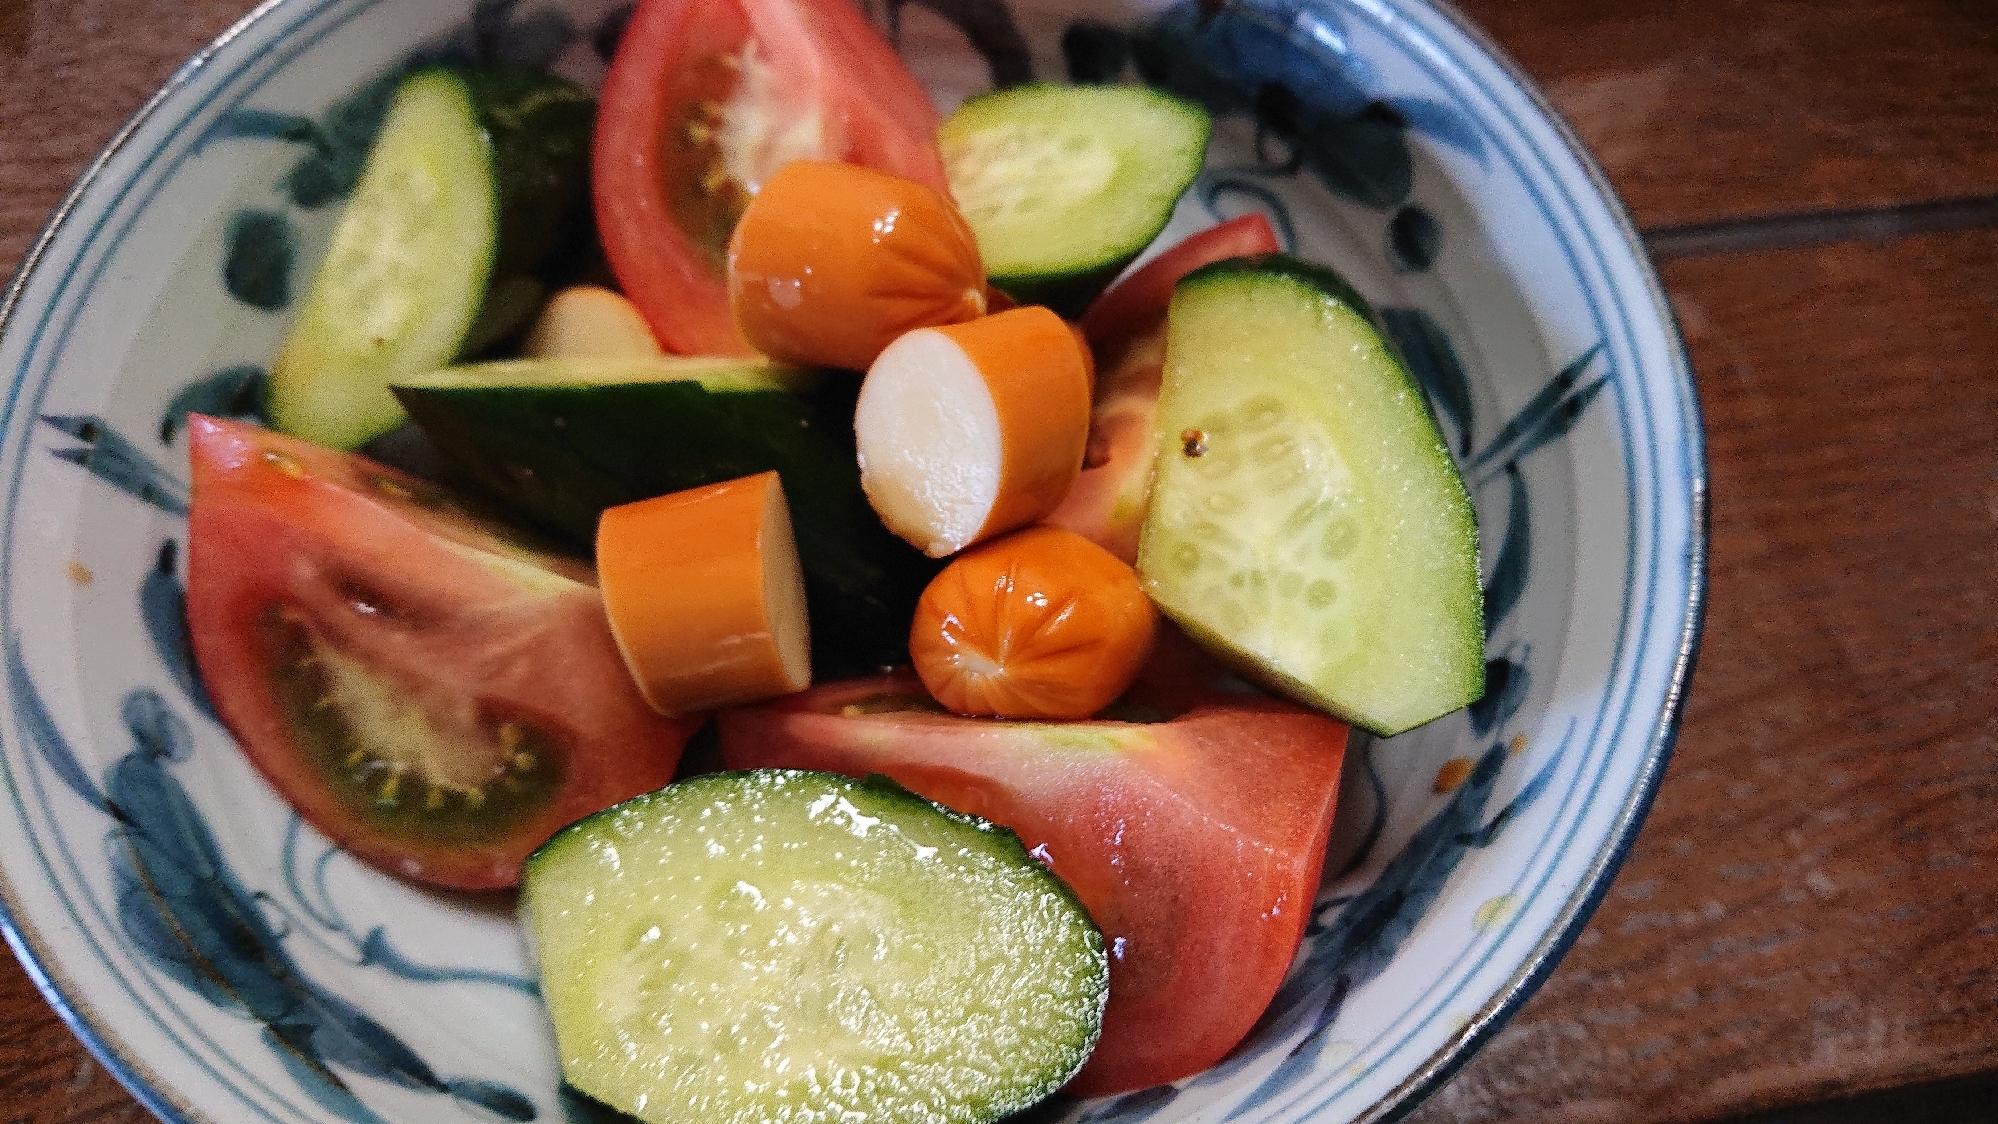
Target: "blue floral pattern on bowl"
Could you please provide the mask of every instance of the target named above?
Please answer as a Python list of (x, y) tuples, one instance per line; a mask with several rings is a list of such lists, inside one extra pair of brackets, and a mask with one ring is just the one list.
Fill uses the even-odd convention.
[[(1288, 249), (1334, 264), (1369, 295), (1421, 385), (1474, 494), (1487, 557), (1487, 694), (1469, 710), (1354, 753), (1328, 875), (1291, 975), (1243, 1048), (1214, 1069), (1176, 1084), (1091, 1103), (1057, 1099), (1034, 1117), (1080, 1121), (1374, 1119), (1399, 1110), (1445, 1075), (1526, 993), (1578, 928), (1629, 842), (1662, 768), (1698, 629), (1704, 499), (1698, 422), (1683, 358), (1658, 289), (1621, 214), (1546, 108), (1455, 18), (1415, 0), (1185, 0), (1170, 4), (883, 0), (875, 13), (940, 99), (1035, 79), (1149, 82), (1204, 104), (1218, 121), (1209, 160), (1167, 238), (1252, 208), (1267, 214)], [(480, 0), (454, 12), (413, 0), (287, 0), (225, 35), (122, 135), (57, 217), (7, 299), (0, 355), (13, 375), (0, 466), (7, 484), (0, 768), (18, 821), (0, 833), (8, 935), (73, 1025), (152, 1109), (168, 1119), (433, 1120), (443, 1111), (512, 1120), (600, 1117), (563, 1089), (506, 903), (429, 894), (368, 871), (331, 848), (262, 786), (213, 719), (189, 653), (178, 569), (187, 500), (180, 441), (188, 412), (255, 417), (267, 358), (397, 77), (413, 61), (454, 56), (524, 62), (595, 81), (628, 11), (615, 3)]]

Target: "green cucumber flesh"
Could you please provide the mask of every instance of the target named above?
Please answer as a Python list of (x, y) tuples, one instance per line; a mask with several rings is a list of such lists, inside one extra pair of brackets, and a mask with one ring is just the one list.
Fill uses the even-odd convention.
[(1316, 266), (1277, 256), (1229, 261), (1196, 271), (1178, 285), (1170, 308), (1154, 485), (1137, 564), (1147, 590), (1168, 615), (1264, 685), (1378, 734), (1396, 734), (1477, 700), (1483, 690), (1483, 611), (1475, 511), (1420, 391), (1382, 336), (1364, 302), (1339, 278)]
[(1072, 313), (1156, 238), (1201, 167), (1210, 126), (1205, 110), (1171, 95), (1142, 87), (1027, 85), (979, 96), (964, 103), (940, 126), (939, 141), (952, 191), (976, 236), (991, 281), (1023, 303), (1043, 303)]
[(573, 233), (569, 219), (583, 199), (593, 102), (586, 93), (557, 79), (501, 68), (425, 67), (403, 79), (376, 135), (363, 169), (270, 372), (268, 411), (274, 427), (326, 446), (351, 449), (397, 426), (404, 415), (387, 386), (398, 377), (429, 371), (518, 330), (538, 305), (543, 286), (535, 273)]
[(860, 487), (852, 424), (857, 381), (846, 373), (802, 371), (756, 359), (669, 357), (658, 358), (525, 360), (463, 366), (399, 382), (394, 392), (435, 447), (507, 508), (584, 548), (594, 541), (597, 518), (606, 507), (775, 469), (783, 480), (806, 580), (815, 675), (822, 679), (865, 674), (906, 660), (908, 630), (920, 592), (940, 567), (880, 525)]
[(609, 809), (564, 830), (527, 860), (521, 900), (566, 1081), (598, 1101), (646, 1121), (739, 1124), (777, 1120), (857, 1119), (885, 1123), (981, 1124), (1022, 1109), (1054, 1091), (1078, 1071), (1100, 1032), (1109, 976), (1102, 937), (1070, 890), (1027, 852), (1013, 832), (930, 803), (885, 780), (858, 781), (825, 773), (764, 770), (700, 776)]

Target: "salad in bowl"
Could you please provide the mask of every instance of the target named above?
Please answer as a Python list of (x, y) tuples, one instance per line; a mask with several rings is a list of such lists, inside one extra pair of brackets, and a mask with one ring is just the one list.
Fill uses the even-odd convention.
[(1536, 96), (1446, 10), (1264, 1), (1073, 5), (650, 0), (631, 4), (285, 0), (246, 17), (121, 134), (48, 228), (9, 295), (0, 347), (11, 369), (4, 766), (19, 815), (0, 839), (10, 937), (75, 1027), (147, 1105), (169, 1119), (708, 1118), (1362, 1120), (1407, 1109), (1518, 1003), (1587, 918), (1662, 771), (1698, 627), (1702, 500), (1696, 411), (1664, 302), (1613, 198)]

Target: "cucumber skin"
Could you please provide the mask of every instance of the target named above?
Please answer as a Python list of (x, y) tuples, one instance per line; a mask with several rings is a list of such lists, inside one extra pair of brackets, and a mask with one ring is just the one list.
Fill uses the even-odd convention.
[[(484, 146), (486, 167), (462, 172), (483, 177), (495, 217), (492, 256), (472, 267), (481, 273), (476, 309), (449, 355), (417, 354), (401, 365), (417, 370), (483, 351), (524, 331), (556, 276), (571, 270), (576, 245), (594, 240), (586, 191), (596, 103), (589, 93), (560, 79), (522, 68), (432, 63), (410, 69), (396, 85), (396, 96), (418, 84), (447, 82), (456, 89)], [(347, 382), (349, 403), (382, 394), (377, 374), (346, 375), (325, 365), (342, 361), (324, 353), (328, 346), (298, 333), (329, 328), (312, 324), (312, 295), (325, 279), (315, 275), (295, 324), (272, 368), (265, 398), (266, 412), (282, 430), (333, 447), (354, 448), (400, 424), (403, 419), (384, 395), (380, 407), (346, 406), (336, 418), (306, 407), (288, 408), (287, 383)], [(370, 155), (381, 139), (379, 132), (370, 144)]]
[[(997, 1121), (1024, 1110), (1051, 1096), (1079, 1072), (1101, 1034), (1101, 1017), (1109, 996), (1109, 965), (1107, 947), (1088, 910), (1070, 886), (1031, 853), (1013, 829), (923, 798), (886, 775), (874, 774), (859, 780), (839, 774), (789, 769), (760, 769), (698, 775), (592, 814), (562, 829), (528, 856), (523, 865), (522, 890), (517, 908), (522, 933), (534, 934), (529, 901), (538, 870), (570, 846), (589, 846), (613, 819), (665, 796), (703, 787), (726, 791), (760, 777), (780, 776), (802, 780), (816, 780), (869, 794), (922, 815), (938, 814), (952, 822), (971, 827), (990, 840), (986, 849), (1040, 875), (1038, 880), (1062, 898), (1083, 921), (1092, 938), (1097, 970), (1093, 984), (1097, 1005), (1095, 1030), (1068, 1072), (1052, 1077), (1013, 1103), (987, 1106), (987, 1120)], [(568, 1082), (565, 1075), (564, 1088), (622, 1121), (637, 1119)]]
[[(487, 287), (487, 300), (461, 348), (460, 357), (480, 354), (526, 329), (557, 274), (566, 273), (577, 248), (594, 241), (594, 227), (588, 203), (589, 169), (597, 104), (591, 94), (577, 86), (541, 72), (507, 65), (445, 68), (468, 88), (471, 103), (487, 136), (499, 218), (498, 249)], [(516, 300), (495, 302), (495, 293), (532, 294)]]
[(1384, 724), (1335, 704), (1312, 686), (1235, 651), (1229, 641), (1201, 622), (1168, 612), (1184, 630), (1237, 674), (1272, 691), (1387, 738), (1477, 702), (1484, 694), (1484, 615), (1483, 592), (1475, 557), (1477, 546), (1476, 509), (1424, 394), (1378, 313), (1347, 281), (1329, 268), (1282, 253), (1224, 259), (1190, 271), (1175, 287), (1175, 294), (1191, 288), (1226, 282), (1238, 277), (1277, 278), (1307, 290), (1313, 297), (1344, 305), (1367, 323), (1378, 337), (1407, 396), (1422, 404), (1428, 431), (1422, 454), (1448, 468), (1455, 493), (1452, 506), (1462, 513), (1473, 550), (1473, 564), (1468, 568), (1466, 602), (1474, 611), (1474, 619), (1461, 623), (1464, 635), (1475, 640), (1475, 659), (1465, 659), (1458, 701), (1419, 722)]
[(695, 380), (538, 387), (481, 388), (398, 386), (393, 390), (409, 415), (443, 454), (507, 507), (586, 551), (593, 545), (598, 516), (607, 507), (775, 469), (782, 479), (805, 574), (815, 679), (823, 680), (867, 674), (906, 661), (909, 626), (922, 591), (944, 563), (929, 559), (883, 527), (861, 490), (851, 422), (858, 381), (830, 372), (804, 394), (775, 389), (711, 391)]
[[(836, 773), (797, 769), (755, 769), (698, 774), (676, 782), (668, 788), (680, 793), (699, 786), (733, 786), (761, 774), (780, 775), (802, 779), (819, 779), (843, 787), (853, 787), (914, 808), (938, 813), (955, 822), (973, 827), (994, 839), (993, 850), (1017, 852), (1017, 857), (1044, 872), (1049, 882), (1086, 917), (1087, 909), (1066, 883), (1031, 854), (1014, 829), (945, 806), (921, 796), (884, 774), (872, 774), (860, 779)], [(667, 789), (644, 794), (591, 814), (561, 829), (527, 856), (522, 869), (529, 871), (567, 845), (565, 840), (587, 846), (589, 836), (601, 829), (601, 825), (659, 798)]]
[(1015, 276), (989, 278), (990, 283), (1019, 305), (1043, 305), (1072, 321), (1123, 272), (1137, 254), (1126, 257), (1121, 257), (1099, 268), (1079, 273), (1053, 273), (1029, 277)]
[[(1366, 299), (1341, 276), (1327, 267), (1287, 254), (1280, 252), (1223, 259), (1199, 267), (1187, 273), (1175, 286), (1195, 285), (1234, 275), (1280, 276), (1303, 284), (1320, 295), (1351, 308), (1370, 324), (1390, 349), (1394, 351), (1392, 338), (1388, 333), (1383, 319)], [(1420, 388), (1407, 372), (1406, 364), (1396, 351), (1396, 361), (1402, 376), (1410, 388), (1419, 392)]]
[(1171, 219), (1177, 200), (1198, 175), (1211, 130), (1211, 119), (1205, 109), (1181, 96), (1150, 87), (1128, 86), (1062, 86), (1050, 83), (1038, 83), (992, 91), (969, 98), (951, 115), (954, 121), (968, 110), (974, 113), (1026, 96), (1037, 96), (1047, 91), (1112, 89), (1167, 106), (1197, 125), (1196, 157), (1171, 200), (1135, 244), (1117, 248), (1091, 265), (995, 272), (989, 278), (990, 283), (1020, 304), (1042, 304), (1072, 320), (1153, 242)]

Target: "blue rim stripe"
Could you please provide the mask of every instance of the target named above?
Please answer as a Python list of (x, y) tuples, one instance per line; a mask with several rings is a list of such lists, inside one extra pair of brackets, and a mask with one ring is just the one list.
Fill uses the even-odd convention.
[[(1649, 281), (1649, 293), (1667, 328), (1665, 341), (1681, 377), (1675, 380), (1679, 405), (1694, 408), (1679, 415), (1694, 424), (1685, 435), (1687, 455), (1680, 478), (1687, 487), (1689, 552), (1683, 561), (1690, 588), (1682, 613), (1682, 647), (1696, 639), (1703, 591), (1703, 474), (1704, 440), (1697, 427), (1698, 413), (1683, 349), (1671, 327), (1670, 312), (1614, 196), (1586, 156), (1559, 122), (1558, 116), (1535, 95), (1529, 82), (1503, 63), (1500, 53), (1470, 32), (1462, 17), (1433, 5), (1470, 48), (1461, 54), (1452, 52), (1429, 31), (1365, 0), (1350, 0), (1388, 36), (1425, 49), (1409, 53), (1442, 87), (1457, 94), (1459, 105), (1468, 104), (1460, 89), (1467, 83), (1473, 85), (1525, 141), (1532, 136), (1517, 114), (1490, 88), (1482, 85), (1462, 57), (1467, 54), (1511, 77), (1515, 87), (1535, 103), (1566, 148), (1565, 154), (1589, 179), (1625, 236), (1624, 249), (1637, 253), (1631, 264), (1640, 277)], [(1675, 659), (1679, 674), (1670, 677), (1661, 708), (1661, 717), (1646, 749), (1649, 758), (1635, 773), (1636, 785), (1620, 822), (1611, 824), (1609, 856), (1572, 891), (1565, 931), (1550, 934), (1540, 950), (1525, 957), (1520, 978), (1499, 988), (1483, 1013), (1439, 1049), (1387, 1098), (1373, 1106), (1374, 1115), (1407, 1113), (1419, 1103), (1420, 1096), (1396, 1097), (1399, 1093), (1429, 1092), (1468, 1055), (1467, 1045), (1492, 1033), (1532, 992), (1551, 969), (1557, 952), (1566, 948), (1581, 931), (1628, 850), (1662, 777), (1690, 672), (1691, 648), (1683, 648)], [(1638, 466), (1625, 442), (1626, 486), (1632, 553), (1626, 558), (1625, 595), (1610, 679), (1616, 681), (1615, 667), (1631, 646), (1625, 641), (1633, 608), (1638, 546), (1648, 545), (1648, 573), (1659, 575), (1664, 542), (1663, 509), (1637, 490)], [(1632, 361), (1640, 349), (1623, 292), (1613, 284), (1616, 272), (1604, 256), (1603, 244), (1587, 238), (1584, 212), (1546, 150), (1530, 143), (1526, 145), (1567, 207), (1566, 213), (1580, 229), (1625, 334), (1619, 340), (1604, 332), (1596, 285), (1580, 284), (1601, 338), (1630, 347)], [(1625, 387), (1622, 379), (1614, 379), (1610, 388), (1621, 415), (1640, 407), (1646, 440), (1640, 445), (1653, 481), (1662, 482), (1656, 424), (1642, 386)], [(1494, 145), (1513, 167), (1521, 185), (1532, 195), (1551, 232), (1560, 243), (1578, 283), (1584, 276), (1574, 248), (1536, 182), (1526, 174), (1513, 147)], [(1511, 919), (1445, 999), (1432, 1007), (1427, 1019), (1434, 1019), (1491, 959), (1547, 884), (1543, 879), (1524, 904), (1512, 909)], [(1624, 728), (1639, 693), (1652, 622), (1650, 613), (1638, 613), (1640, 630), (1628, 688), (1618, 715), (1617, 729)], [(1365, 1078), (1365, 1072), (1311, 1107), (1308, 1114), (1317, 1114)], [(1591, 806), (1615, 756), (1606, 754), (1585, 806)], [(1575, 822), (1553, 862), (1558, 865), (1581, 826)], [(1385, 1062), (1421, 1031), (1409, 1031), (1381, 1060)], [(1638, 518), (1649, 514), (1649, 539), (1638, 536)], [(1640, 368), (1628, 360), (1617, 369), (1633, 375)], [(1292, 1107), (1314, 1091), (1309, 1090), (1285, 1104)], [(1632, 433), (1627, 415), (1624, 433)], [(1626, 388), (1635, 401), (1626, 401)]]
[[(40, 415), (58, 361), (83, 310), (86, 295), (96, 288), (111, 258), (110, 248), (124, 237), (185, 161), (203, 151), (229, 113), (260, 91), (273, 74), (380, 2), (365, 0), (290, 43), (292, 36), (344, 0), (292, 1), (299, 13), (270, 34), (289, 43), (274, 53), (252, 49), (235, 69), (215, 79), (214, 89), (236, 91), (225, 103), (202, 98), (167, 127), (162, 139), (117, 186), (81, 239), (80, 258), (104, 247), (87, 273), (72, 270), (57, 281), (31, 331), (7, 398), (5, 418), (20, 425), (20, 441), (4, 507), (9, 526), (18, 507), (34, 417)], [(201, 1026), (157, 975), (141, 968), (123, 971), (79, 913), (77, 903), (65, 892), (63, 908), (113, 980), (183, 1055), (265, 1120), (310, 1119), (311, 1115), (201, 1033)], [(195, 1108), (173, 1101), (117, 1049), (111, 1034), (75, 1005), (54, 978), (24, 923), (0, 899), (0, 926), (50, 1004), (114, 1076), (156, 1115), (173, 1122), (206, 1120)], [(108, 162), (152, 122), (168, 96), (193, 87), (244, 34), (286, 5), (283, 0), (267, 0), (182, 66), (156, 96), (136, 114), (74, 188), (19, 271), (0, 317), (0, 326), (9, 319), (34, 267), (89, 189), (98, 184)], [(141, 191), (141, 182), (195, 120), (212, 113), (211, 122)], [(13, 633), (12, 557), (0, 555), (0, 617)], [(182, 1034), (197, 1037), (264, 1098), (251, 1098)], [(65, 836), (51, 840), (75, 886), (90, 886)], [(37, 763), (30, 757), (26, 779), (42, 809), (52, 805)], [(86, 892), (83, 900), (103, 932), (120, 931), (96, 897)], [(73, 286), (78, 294), (48, 347), (43, 340)], [(2, 768), (11, 798), (25, 820), (27, 810), (11, 769)], [(52, 879), (56, 864), (31, 835), (28, 844)], [(33, 380), (33, 410), (16, 412), (23, 389)], [(115, 233), (106, 238), (106, 228), (136, 194)], [(155, 998), (148, 1004), (135, 989), (141, 985)], [(173, 1014), (180, 1027), (169, 1025), (161, 1012)], [(270, 1101), (287, 1115), (273, 1117)]]
[[(1481, 85), (1468, 67), (1462, 66), (1461, 59), (1435, 39), (1392, 10), (1356, 0), (1351, 4), (1371, 19), (1385, 37), (1428, 49), (1408, 53), (1441, 87), (1456, 94), (1459, 105), (1469, 105), (1461, 90), (1467, 82), (1490, 101), (1490, 106), (1508, 122), (1534, 156), (1567, 207), (1565, 214), (1579, 228), (1597, 267), (1601, 270), (1601, 285), (1591, 285), (1565, 229), (1536, 182), (1526, 173), (1513, 146), (1494, 144), (1512, 167), (1519, 184), (1534, 200), (1550, 232), (1561, 245), (1601, 339), (1617, 350), (1628, 349), (1615, 369), (1630, 373), (1639, 369), (1635, 361), (1639, 350), (1623, 298), (1611, 281), (1614, 276), (1600, 244), (1586, 238), (1586, 227), (1580, 208), (1545, 152), (1530, 143), (1530, 133), (1491, 89)], [(1483, 949), (1467, 971), (1462, 955), (1440, 974), (1456, 979), (1446, 994), (1429, 1006), (1427, 1013), (1418, 1018), (1415, 1013), (1444, 986), (1442, 980), (1428, 988), (1391, 1024), (1355, 1050), (1348, 1065), (1363, 1067), (1311, 1107), (1308, 1114), (1316, 1114), (1348, 1093), (1401, 1051), (1430, 1025), (1491, 961), (1542, 894), (1581, 829), (1583, 821), (1578, 814), (1533, 889), (1509, 913), (1509, 920), (1483, 943)], [(1628, 640), (1637, 565), (1636, 551), (1648, 546), (1650, 566), (1646, 572), (1657, 574), (1662, 537), (1659, 506), (1645, 503), (1637, 488), (1639, 465), (1631, 460), (1631, 445), (1626, 441), (1623, 451), (1626, 465), (1626, 493), (1631, 551), (1626, 557), (1624, 597), (1609, 674), (1611, 689), (1606, 691), (1586, 745), (1589, 758), (1600, 748), (1603, 752), (1582, 809), (1593, 807), (1600, 789), (1616, 759), (1614, 740), (1598, 744), (1603, 720), (1618, 692), (1619, 666), (1631, 648)], [(1654, 439), (1642, 442), (1642, 451), (1650, 456), (1651, 480), (1663, 479), (1656, 465), (1659, 443), (1655, 438), (1655, 424), (1640, 387), (1623, 387), (1623, 379), (1613, 379), (1610, 391), (1626, 424), (1621, 432), (1633, 432), (1628, 414), (1634, 406), (1641, 409), (1645, 435)], [(1471, 1026), (1489, 1033), (1501, 1007), (1522, 1003), (1526, 995), (1502, 985), (1488, 1004), (1492, 1011), (1472, 1020)], [(1628, 668), (1629, 678), (1617, 719), (1617, 729), (1624, 727), (1643, 681), (1637, 678), (1645, 663), (1640, 658)], [(1624, 334), (1617, 338), (1606, 331), (1598, 299), (1598, 288), (1608, 292)], [(1609, 869), (1592, 880), (1586, 875), (1571, 893), (1571, 898), (1599, 899), (1600, 893), (1587, 893), (1608, 882)], [(1320, 1085), (1274, 1105), (1264, 1120), (1284, 1119), (1283, 1112), (1325, 1089)], [(1545, 837), (1522, 866), (1522, 875), (1514, 884), (1515, 893), (1528, 878), (1550, 843)], [(1418, 1024), (1404, 1033), (1372, 1063), (1364, 1063), (1367, 1054), (1411, 1019)], [(1647, 646), (1651, 622), (1648, 614), (1639, 614), (1637, 653), (1641, 657)], [(1619, 829), (1625, 837), (1619, 844), (1627, 844), (1641, 818), (1633, 816), (1624, 824), (1612, 824), (1611, 839)], [(1427, 1064), (1434, 1066), (1436, 1058), (1461, 1049), (1458, 1040), (1469, 1036), (1462, 1033), (1439, 1049)], [(1558, 824), (1574, 795), (1572, 789), (1550, 822)], [(1649, 513), (1649, 538), (1640, 535), (1639, 518)], [(1579, 912), (1570, 921), (1569, 928), (1578, 930), (1588, 914)], [(1641, 798), (1628, 802), (1636, 806), (1648, 805), (1650, 792), (1642, 792)], [(1472, 948), (1488, 935), (1482, 932), (1473, 938)], [(1486, 135), (1496, 142), (1499, 138), (1486, 129)], [(1459, 64), (1453, 73), (1447, 66), (1450, 62)], [(1662, 755), (1662, 746), (1647, 750)], [(1485, 119), (1470, 113), (1473, 123)], [(1647, 770), (1640, 768), (1636, 773), (1641, 779)], [(1522, 964), (1533, 961), (1531, 953)], [(1520, 89), (1531, 89), (1521, 82)], [(1445, 60), (1441, 66), (1434, 59)]]

